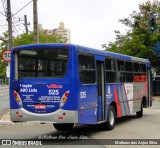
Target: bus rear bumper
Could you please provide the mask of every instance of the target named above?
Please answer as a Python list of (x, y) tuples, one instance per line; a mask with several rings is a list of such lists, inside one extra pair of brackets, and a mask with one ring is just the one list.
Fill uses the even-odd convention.
[(21, 109), (10, 109), (10, 117), (11, 121), (16, 122), (24, 122), (28, 121), (44, 123), (52, 122), (53, 123), (78, 123), (78, 111), (72, 111), (60, 109), (52, 113), (43, 113), (45, 114), (33, 113), (28, 111), (23, 108), (19, 108)]

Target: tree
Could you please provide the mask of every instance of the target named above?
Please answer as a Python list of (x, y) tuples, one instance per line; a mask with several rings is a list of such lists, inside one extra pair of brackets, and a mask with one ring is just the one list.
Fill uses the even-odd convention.
[[(26, 44), (30, 44), (34, 43), (33, 36), (34, 35), (33, 32), (29, 34), (23, 33), (25, 34), (22, 34), (16, 38), (15, 38), (13, 42), (14, 46), (24, 45)], [(60, 36), (56, 36), (55, 34), (55, 36), (51, 35), (44, 35), (43, 33), (39, 33), (39, 42), (42, 43), (62, 43), (62, 38)]]
[[(120, 31), (116, 30), (115, 33), (116, 35), (115, 42), (110, 42), (106, 47), (106, 44), (102, 45), (102, 47), (109, 51), (116, 52), (133, 56), (141, 57), (142, 58), (146, 58), (150, 60), (153, 66), (159, 69), (160, 69), (159, 65), (160, 61), (159, 57), (158, 59), (157, 57), (157, 53), (152, 49), (155, 45), (159, 44), (160, 36), (160, 32), (158, 29), (156, 34), (150, 33), (149, 34), (148, 27), (148, 21), (149, 15), (152, 15), (159, 16), (160, 13), (159, 4), (158, 0), (154, 0), (152, 4), (149, 0), (147, 2), (139, 4), (139, 12), (133, 11), (130, 15), (129, 17), (122, 19), (119, 20), (119, 22), (130, 28), (126, 33), (125, 35), (121, 34)], [(157, 24), (160, 24), (160, 18), (158, 17), (155, 19), (157, 20)]]
[(7, 63), (3, 61), (1, 57), (3, 56), (1, 56), (3, 51), (3, 50), (7, 49), (7, 44), (8, 32), (4, 32), (6, 33), (3, 33), (3, 38), (0, 39), (1, 40), (0, 45), (0, 79), (4, 79), (6, 75), (6, 69)]

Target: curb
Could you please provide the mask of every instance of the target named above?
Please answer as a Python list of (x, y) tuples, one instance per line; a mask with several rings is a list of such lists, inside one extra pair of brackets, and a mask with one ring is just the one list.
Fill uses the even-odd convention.
[(14, 122), (10, 121), (10, 112), (8, 111), (1, 117), (0, 121), (0, 125), (27, 125), (25, 124), (29, 125), (34, 124), (38, 124), (41, 122)]
[(10, 121), (10, 114), (9, 116), (10, 112), (8, 111), (4, 114), (3, 114), (0, 120), (0, 124), (4, 124), (2, 125), (6, 124), (9, 125), (7, 124), (11, 124), (14, 123)]

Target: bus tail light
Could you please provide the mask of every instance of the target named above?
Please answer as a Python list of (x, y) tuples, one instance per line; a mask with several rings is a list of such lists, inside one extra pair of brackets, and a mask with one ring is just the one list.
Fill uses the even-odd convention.
[(60, 104), (60, 108), (62, 108), (67, 101), (69, 95), (69, 91), (68, 91), (66, 92), (65, 92), (61, 98)]
[(16, 101), (19, 102), (21, 101), (20, 98), (16, 97)]
[(67, 98), (69, 96), (69, 92), (66, 92), (65, 95)]
[(66, 102), (67, 100), (67, 98), (65, 96), (63, 99), (63, 102)]
[(15, 91), (14, 93), (14, 97), (17, 97), (17, 93)]
[(23, 107), (21, 98), (20, 98), (19, 94), (15, 91), (14, 92), (14, 97), (16, 101), (20, 107)]

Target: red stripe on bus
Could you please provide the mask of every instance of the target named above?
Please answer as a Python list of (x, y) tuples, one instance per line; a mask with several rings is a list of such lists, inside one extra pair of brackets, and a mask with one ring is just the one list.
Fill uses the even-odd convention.
[(122, 116), (121, 107), (119, 102), (118, 95), (116, 88), (116, 86), (114, 86), (114, 96), (117, 108), (117, 116), (120, 117)]

